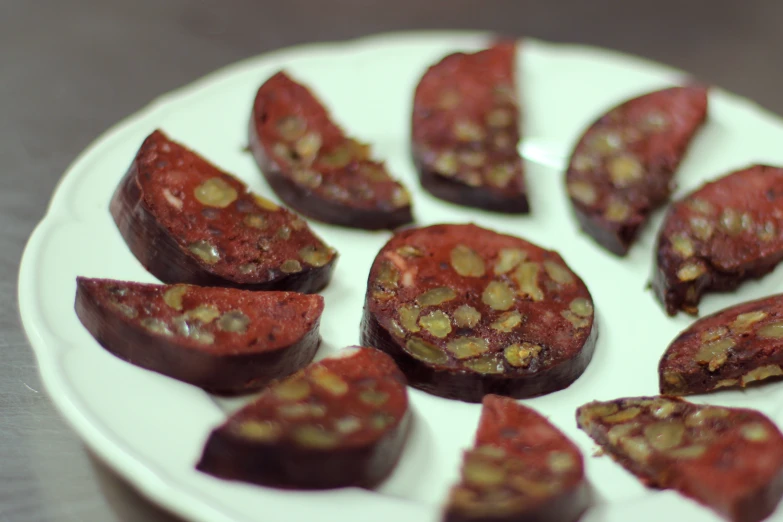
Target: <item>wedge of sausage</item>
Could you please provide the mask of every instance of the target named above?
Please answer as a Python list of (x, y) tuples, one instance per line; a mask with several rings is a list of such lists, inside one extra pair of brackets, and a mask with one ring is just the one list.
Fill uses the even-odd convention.
[(260, 389), (273, 379), (285, 377), (304, 367), (312, 360), (320, 342), (319, 328), (324, 302), (322, 296), (283, 292), (254, 292), (235, 289), (178, 285), (160, 285), (78, 277), (75, 306), (76, 312), (83, 325), (107, 351), (128, 362), (202, 388), (216, 394), (235, 395)]
[(383, 163), (372, 159), (370, 146), (347, 136), (341, 128), (333, 122), (326, 108), (306, 86), (296, 82), (283, 72), (278, 72), (258, 89), (249, 128), (249, 146), (266, 180), (282, 201), (300, 213), (313, 219), (342, 226), (365, 229), (393, 229), (413, 221), (410, 196), (406, 188), (392, 177)]
[(557, 253), (543, 249), (524, 240), (471, 225), (436, 225), (406, 230), (395, 235), (379, 252), (370, 271), (362, 324), (362, 342), (377, 347), (393, 356), (412, 385), (433, 394), (478, 403), (484, 395), (491, 393), (519, 398), (539, 395), (565, 388), (580, 376), (591, 359), (597, 336), (592, 299), (586, 286)]
[(667, 201), (672, 191), (674, 175), (692, 139), (705, 120), (707, 113), (707, 90), (701, 87), (690, 86), (664, 89), (635, 98), (612, 109), (593, 123), (580, 139), (572, 153), (566, 175), (566, 187), (576, 216), (583, 230), (610, 252), (621, 256), (625, 255), (652, 212)]
[(744, 387), (748, 384), (783, 375), (783, 293), (770, 297), (745, 303), (725, 309), (697, 321), (678, 336), (670, 345), (660, 361), (659, 370), (660, 392), (669, 395), (684, 395), (708, 392), (716, 389)]
[(171, 140), (162, 131), (154, 131), (143, 143), (129, 170), (114, 194), (110, 207), (114, 220), (130, 249), (145, 268), (164, 283), (187, 283), (197, 285), (234, 287), (255, 290), (289, 290), (309, 293), (318, 291), (329, 284), (337, 254), (311, 231), (303, 219), (270, 201), (249, 192), (242, 182), (219, 169), (194, 152)]
[(529, 209), (522, 160), (517, 150), (520, 139), (519, 102), (516, 81), (516, 41), (498, 43), (480, 52), (451, 54), (427, 70), (416, 87), (412, 119), (412, 154), (418, 170), (422, 187), (436, 197), (460, 205), (507, 213), (528, 213)]
[(486, 395), (483, 400), (483, 406), (475, 447), (464, 454), (460, 482), (452, 488), (444, 516), (444, 522), (468, 522), (501, 521), (572, 522), (577, 521), (590, 505), (589, 487), (585, 477), (582, 455), (576, 446), (561, 432), (541, 415), (511, 399), (494, 395)]
[(658, 397), (638, 397), (605, 402), (592, 402), (577, 410), (577, 424), (612, 458), (650, 487), (673, 489), (711, 509), (731, 522), (758, 522), (773, 513), (783, 493), (783, 436), (773, 422), (758, 411), (691, 404), (676, 398)]
[(258, 399), (236, 413), (210, 435), (196, 469), (222, 479), (242, 481), (268, 486), (293, 489), (326, 489), (355, 486), (370, 487), (377, 485), (392, 471), (400, 455), (408, 433), (411, 415), (409, 411), (405, 377), (386, 354), (372, 348), (352, 347), (338, 352), (337, 356), (313, 364), (286, 379), (271, 384)]
[(658, 235), (653, 281), (654, 291), (669, 315), (675, 315), (681, 310), (696, 315), (701, 297), (708, 291), (731, 291), (748, 279), (760, 278), (769, 273), (783, 258), (783, 168), (761, 165), (754, 166), (734, 172), (702, 186), (671, 206)]

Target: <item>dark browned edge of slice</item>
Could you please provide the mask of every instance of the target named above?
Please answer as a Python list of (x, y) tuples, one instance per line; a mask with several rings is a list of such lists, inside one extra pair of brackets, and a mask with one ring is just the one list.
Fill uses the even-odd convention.
[[(118, 186), (110, 203), (110, 212), (121, 234), (129, 248), (143, 266), (153, 275), (161, 281), (168, 284), (184, 283), (201, 286), (215, 286), (254, 290), (269, 290), (292, 291), (304, 293), (315, 293), (326, 287), (332, 276), (338, 254), (323, 267), (305, 267), (300, 273), (290, 274), (260, 283), (239, 283), (219, 276), (206, 269), (188, 254), (167, 229), (149, 211), (143, 201), (141, 188), (137, 180), (139, 173), (137, 165), (138, 158), (134, 158), (133, 162)], [(145, 144), (139, 154), (143, 153)]]
[[(670, 266), (660, 254), (663, 242), (666, 238), (661, 237), (663, 230), (664, 221), (655, 244), (653, 271), (651, 284), (654, 294), (669, 316), (674, 317), (681, 311), (693, 316), (698, 316), (698, 307), (703, 296), (708, 293), (722, 293), (734, 291), (747, 281), (760, 279), (772, 272), (782, 260), (783, 253), (759, 263), (752, 268), (733, 272), (720, 271), (705, 259), (703, 259), (707, 268), (707, 272), (694, 281), (682, 282), (669, 286), (670, 281), (676, 278), (676, 269)], [(667, 277), (667, 271), (672, 277)]]
[(646, 220), (641, 223), (624, 223), (619, 226), (611, 224), (600, 216), (592, 215), (582, 210), (577, 203), (571, 203), (573, 215), (576, 217), (581, 229), (601, 246), (611, 253), (621, 257), (626, 256), (637, 238), (642, 225)]
[(393, 230), (404, 225), (412, 224), (414, 219), (410, 205), (392, 210), (374, 209), (351, 209), (327, 199), (322, 198), (296, 183), (283, 173), (281, 168), (267, 153), (256, 129), (255, 114), (252, 114), (249, 125), (249, 148), (260, 170), (270, 186), (282, 201), (306, 217), (329, 224), (367, 230)]
[(501, 213), (514, 214), (527, 214), (531, 211), (526, 193), (513, 193), (509, 191), (508, 196), (500, 190), (494, 190), (483, 187), (472, 187), (446, 178), (424, 166), (417, 151), (417, 146), (414, 142), (411, 146), (413, 160), (419, 175), (420, 182), (423, 188), (436, 198), (465, 207), (472, 207)]
[(777, 510), (780, 500), (783, 495), (783, 472), (779, 472), (773, 481), (769, 482), (766, 486), (754, 492), (754, 494), (743, 499), (733, 514), (736, 522), (759, 522), (765, 519), (771, 515)]
[(245, 440), (221, 428), (217, 428), (211, 433), (196, 468), (199, 471), (221, 479), (242, 481), (282, 489), (332, 489), (346, 487), (372, 488), (378, 485), (391, 473), (400, 457), (411, 426), (411, 414), (409, 408), (396, 427), (385, 434), (375, 443), (363, 446), (339, 448), (331, 450), (316, 450), (299, 448), (293, 444), (267, 444)]
[(519, 399), (540, 396), (566, 388), (578, 379), (586, 369), (593, 355), (598, 337), (598, 323), (594, 319), (591, 331), (580, 352), (575, 357), (534, 375), (511, 378), (503, 375), (481, 374), (465, 370), (437, 370), (414, 358), (402, 349), (394, 339), (371, 314), (365, 303), (361, 327), (361, 344), (375, 347), (391, 356), (407, 378), (409, 385), (434, 395), (467, 402), (480, 403), (486, 394), (495, 394)]
[(81, 322), (96, 340), (110, 353), (127, 362), (201, 388), (216, 395), (233, 396), (257, 391), (267, 385), (271, 380), (288, 376), (306, 365), (313, 359), (321, 341), (319, 330), (320, 317), (314, 324), (312, 329), (301, 339), (294, 344), (280, 349), (261, 353), (229, 354), (212, 353), (183, 346), (147, 332), (139, 326), (129, 325), (117, 314), (99, 307), (86, 290), (83, 281), (88, 278), (77, 277), (76, 286), (75, 311)]
[[(708, 293), (722, 293), (734, 291), (744, 283), (751, 280), (760, 279), (772, 272), (780, 262), (779, 258), (759, 265), (755, 269), (742, 272), (720, 272), (707, 262), (708, 271), (697, 280), (668, 287), (664, 269), (656, 264), (653, 278), (651, 283), (655, 295), (665, 308), (667, 315), (674, 317), (681, 311), (693, 316), (698, 316), (698, 307), (703, 296)], [(690, 288), (695, 288), (690, 298), (687, 294)]]

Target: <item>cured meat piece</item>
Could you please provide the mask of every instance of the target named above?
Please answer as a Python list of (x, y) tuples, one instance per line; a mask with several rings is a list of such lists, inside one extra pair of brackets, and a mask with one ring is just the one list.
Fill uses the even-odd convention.
[(730, 307), (696, 322), (678, 336), (668, 348), (659, 365), (660, 390), (663, 395), (685, 395), (706, 392), (722, 388), (735, 388), (772, 377), (783, 375), (783, 293), (774, 296)]
[(754, 410), (725, 408), (692, 404), (676, 398), (658, 397), (641, 397), (604, 402), (592, 402), (578, 409), (577, 422), (611, 457), (648, 486), (674, 490), (712, 509), (726, 519), (735, 522), (758, 522), (773, 512), (783, 493), (783, 436), (775, 425), (764, 415)]
[(266, 180), (281, 199), (296, 210), (313, 219), (342, 226), (366, 229), (392, 229), (413, 221), (410, 196), (406, 188), (392, 177), (383, 163), (372, 159), (370, 146), (347, 136), (332, 120), (326, 109), (308, 88), (294, 81), (283, 72), (279, 72), (262, 85), (257, 93), (249, 128), (249, 146)]
[(267, 388), (258, 399), (233, 415), (210, 435), (196, 469), (223, 479), (243, 481), (268, 486), (296, 489), (324, 489), (354, 486), (371, 487), (381, 482), (395, 466), (407, 437), (410, 421), (405, 378), (388, 356), (372, 348), (351, 347), (338, 353), (337, 358), (324, 359)]
[(517, 150), (520, 139), (519, 103), (515, 75), (516, 42), (502, 42), (480, 52), (451, 54), (425, 72), (416, 89), (412, 119), (412, 152), (422, 186), (435, 197), (460, 205), (507, 213), (528, 213), (529, 209), (522, 160)]
[(337, 254), (311, 231), (305, 221), (296, 215), (261, 197), (250, 193), (241, 181), (223, 172), (192, 151), (173, 141), (160, 131), (154, 131), (143, 143), (129, 170), (114, 194), (110, 208), (114, 220), (133, 254), (156, 277), (166, 283), (188, 283), (196, 285), (236, 287), (253, 290), (289, 290), (309, 293), (318, 291), (329, 283)]
[(445, 522), (524, 521), (549, 522), (575, 522), (590, 504), (589, 486), (585, 478), (582, 455), (576, 446), (543, 416), (511, 399), (494, 395), (486, 395), (484, 401), (475, 447), (464, 455), (460, 483), (452, 488), (444, 519)]
[(362, 343), (376, 347), (390, 354), (414, 386), (433, 394), (478, 403), (488, 392), (520, 398), (545, 394), (567, 387), (582, 374), (592, 356), (597, 336), (591, 295), (581, 279), (568, 268), (560, 256), (521, 239), (471, 225), (436, 225), (399, 232), (380, 250), (370, 271), (362, 324)]
[(764, 276), (783, 260), (783, 168), (756, 165), (749, 168), (731, 173), (717, 180), (704, 185), (670, 207), (659, 233), (653, 283), (655, 294), (664, 305), (669, 315), (676, 315), (680, 309), (695, 315), (698, 311), (698, 304), (703, 294), (710, 291), (728, 291), (737, 288), (743, 281)]
[(582, 136), (571, 156), (566, 176), (567, 190), (581, 228), (607, 250), (621, 256), (625, 255), (652, 212), (667, 201), (674, 185), (673, 178), (690, 142), (705, 120), (707, 113), (707, 89), (696, 86), (663, 89), (625, 102), (599, 118)]
[(160, 285), (78, 277), (75, 310), (83, 325), (107, 351), (128, 362), (219, 394), (232, 395), (258, 390), (273, 379), (287, 376), (304, 367), (312, 360), (320, 342), (319, 325), (324, 303), (322, 296), (282, 292), (252, 292), (243, 290), (185, 285)]

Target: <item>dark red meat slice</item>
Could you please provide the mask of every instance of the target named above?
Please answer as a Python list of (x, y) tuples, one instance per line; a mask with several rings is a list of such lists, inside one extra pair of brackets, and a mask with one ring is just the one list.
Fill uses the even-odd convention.
[(603, 402), (592, 402), (577, 410), (577, 422), (611, 457), (648, 486), (674, 490), (710, 508), (726, 519), (735, 522), (759, 522), (774, 511), (783, 493), (783, 436), (774, 423), (757, 411), (746, 409), (734, 409), (692, 404), (676, 398), (658, 397), (642, 397)]
[(653, 92), (626, 102), (600, 117), (583, 135), (572, 153), (566, 175), (567, 190), (577, 218), (583, 230), (609, 251), (620, 256), (625, 255), (652, 212), (668, 200), (674, 185), (673, 178), (690, 142), (705, 120), (707, 113), (707, 89), (696, 86), (670, 88)]
[(517, 150), (520, 139), (519, 104), (516, 81), (516, 41), (499, 43), (479, 52), (451, 54), (426, 71), (416, 89), (412, 119), (412, 153), (424, 188), (438, 198), (461, 205), (508, 213), (529, 213), (522, 160)]
[(549, 522), (575, 522), (586, 510), (590, 502), (589, 486), (585, 478), (582, 455), (576, 446), (543, 416), (511, 399), (494, 395), (486, 395), (484, 401), (475, 447), (464, 454), (460, 483), (452, 488), (444, 519), (445, 522), (524, 521)]
[(676, 315), (680, 309), (695, 315), (698, 311), (698, 304), (703, 294), (709, 291), (727, 291), (735, 289), (745, 280), (762, 277), (771, 271), (783, 258), (783, 169), (769, 166), (756, 165), (749, 168), (731, 173), (715, 181), (706, 184), (671, 206), (659, 233), (653, 287), (658, 298), (664, 305), (669, 315)]
[(774, 296), (730, 307), (697, 321), (678, 336), (668, 348), (659, 365), (660, 392), (669, 395), (682, 395), (702, 393), (722, 388), (744, 387), (748, 384), (769, 378), (783, 375), (783, 293)]
[(478, 403), (485, 394), (492, 393), (520, 398), (549, 393), (566, 387), (579, 377), (591, 359), (597, 335), (591, 296), (581, 279), (568, 268), (560, 256), (521, 239), (471, 225), (436, 225), (397, 233), (379, 252), (370, 271), (362, 324), (362, 343), (374, 346), (392, 355), (413, 386), (433, 394)]
[(78, 277), (75, 309), (82, 323), (103, 347), (116, 356), (133, 364), (203, 388), (213, 393), (234, 395), (260, 389), (273, 379), (287, 376), (307, 365), (313, 358), (320, 342), (319, 324), (324, 305), (322, 296), (282, 292), (252, 292), (243, 290), (185, 285), (160, 285)]
[(281, 199), (296, 210), (313, 219), (342, 226), (366, 229), (392, 229), (413, 221), (410, 196), (406, 188), (392, 177), (383, 163), (372, 159), (370, 146), (347, 136), (332, 120), (326, 109), (308, 88), (294, 81), (283, 72), (278, 72), (260, 87), (256, 97), (249, 129), (249, 146), (266, 180)]
[(405, 378), (388, 356), (372, 348), (353, 347), (338, 353), (339, 358), (325, 359), (306, 368), (286, 379), (272, 384), (258, 399), (233, 415), (210, 435), (196, 469), (220, 478), (254, 483), (267, 486), (297, 489), (324, 489), (354, 486), (371, 487), (382, 481), (395, 466), (407, 436), (410, 420)]
[(303, 219), (271, 202), (249, 192), (242, 182), (220, 170), (192, 151), (171, 140), (160, 131), (154, 131), (144, 142), (126, 175), (115, 192), (110, 208), (114, 220), (133, 254), (156, 277), (166, 283), (188, 283), (198, 285), (235, 287), (254, 290), (289, 290), (309, 293), (318, 291), (328, 284), (337, 258), (336, 253), (311, 231)]

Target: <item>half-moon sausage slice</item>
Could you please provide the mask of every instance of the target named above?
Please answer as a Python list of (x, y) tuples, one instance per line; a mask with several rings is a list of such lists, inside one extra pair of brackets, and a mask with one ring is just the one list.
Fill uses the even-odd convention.
[(325, 359), (309, 366), (290, 377), (270, 385), (259, 398), (233, 415), (210, 435), (196, 469), (222, 479), (242, 481), (268, 486), (295, 489), (327, 489), (353, 486), (372, 487), (381, 482), (395, 466), (407, 437), (410, 421), (405, 378), (389, 356), (372, 348), (351, 347), (338, 353), (337, 358)]
[(695, 315), (698, 311), (698, 304), (705, 291), (731, 291), (746, 280), (767, 275), (783, 258), (783, 168), (756, 165), (749, 168), (734, 172), (704, 185), (670, 207), (659, 233), (653, 283), (655, 294), (664, 305), (669, 315), (676, 315), (680, 309)]
[(524, 240), (471, 225), (436, 225), (397, 233), (379, 252), (370, 271), (362, 324), (362, 343), (374, 346), (392, 355), (413, 386), (433, 394), (478, 403), (489, 393), (521, 398), (545, 394), (567, 387), (582, 374), (592, 356), (597, 335), (591, 296), (585, 285), (556, 252), (545, 250)]
[(658, 397), (638, 397), (605, 402), (592, 402), (577, 410), (577, 424), (611, 457), (648, 486), (674, 490), (710, 508), (726, 519), (735, 522), (759, 522), (774, 511), (783, 493), (783, 436), (773, 422), (758, 411), (691, 404), (676, 398)]
[(625, 255), (651, 213), (667, 201), (673, 186), (673, 177), (692, 139), (705, 120), (707, 113), (707, 90), (701, 87), (691, 86), (669, 88), (644, 95), (626, 102), (600, 117), (583, 135), (572, 153), (566, 175), (567, 190), (577, 218), (583, 230), (609, 251), (620, 256)]
[(83, 325), (107, 351), (128, 362), (219, 394), (232, 395), (250, 392), (261, 388), (273, 379), (285, 377), (304, 367), (312, 360), (320, 342), (319, 325), (324, 303), (322, 296), (282, 292), (254, 292), (236, 289), (179, 285), (160, 285), (78, 277), (75, 310)]
[(515, 75), (516, 42), (502, 42), (480, 52), (451, 54), (426, 71), (415, 91), (412, 121), (412, 152), (423, 187), (437, 198), (461, 205), (506, 213), (529, 213), (522, 159), (517, 150), (520, 139), (519, 103)]
[(452, 488), (444, 518), (444, 522), (482, 522), (490, 520), (497, 522), (520, 522), (525, 521), (548, 522), (576, 522), (585, 511), (590, 503), (589, 487), (585, 478), (582, 455), (576, 446), (561, 432), (537, 412), (508, 398), (488, 394), (484, 399), (475, 447), (464, 454), (460, 483)]
[(697, 321), (677, 337), (664, 354), (659, 365), (660, 393), (670, 395), (684, 395), (708, 392), (716, 389), (743, 387), (750, 383), (764, 380), (768, 378), (783, 375), (783, 293), (774, 296), (730, 307)]
[(234, 287), (255, 290), (289, 290), (309, 293), (318, 291), (329, 283), (337, 254), (311, 231), (305, 221), (296, 215), (261, 197), (250, 193), (242, 182), (219, 169), (194, 152), (171, 140), (160, 131), (154, 131), (143, 143), (129, 170), (115, 192), (110, 208), (114, 220), (133, 254), (154, 276), (166, 283), (187, 283), (197, 285)]
[(327, 110), (308, 88), (296, 82), (282, 71), (273, 76), (258, 89), (249, 128), (249, 146), (266, 180), (280, 198), (294, 209), (313, 219), (342, 226), (366, 229), (392, 229), (413, 221), (410, 196), (406, 188), (392, 177), (383, 163), (372, 159), (370, 146), (346, 136), (343, 130), (333, 122)]

